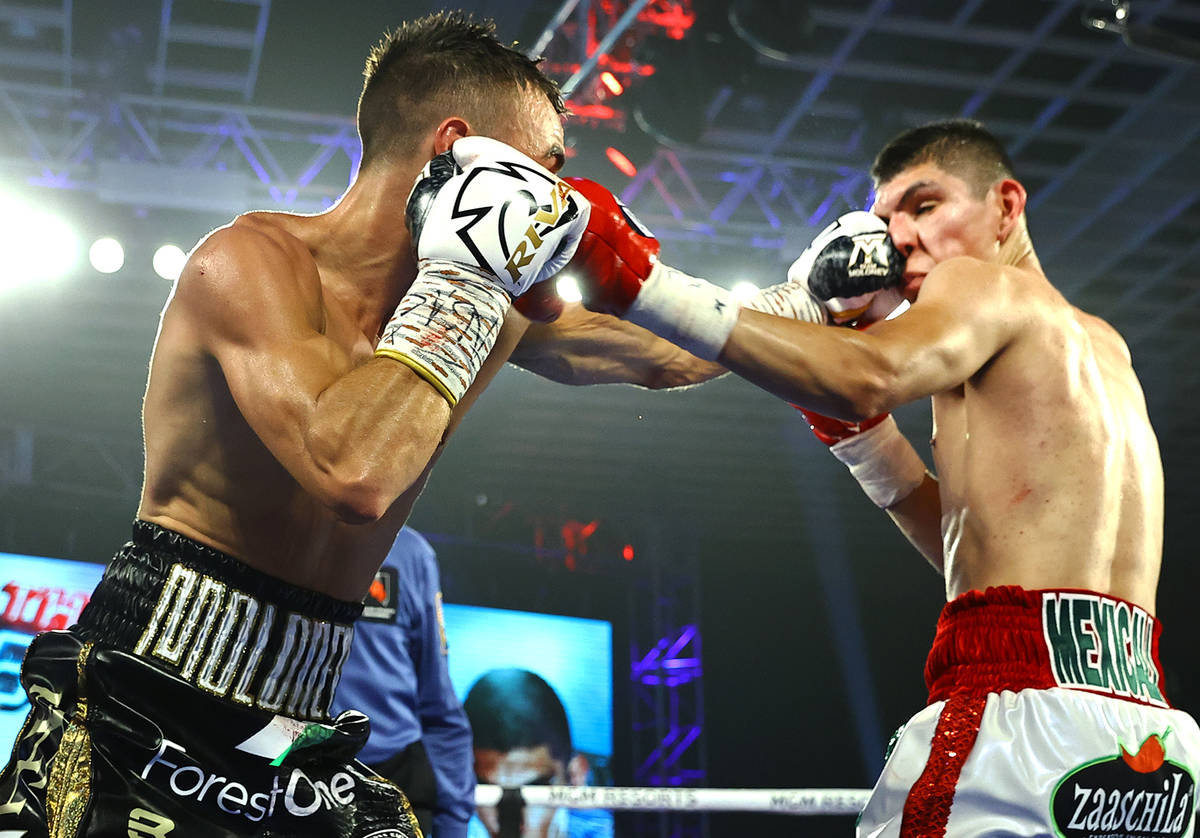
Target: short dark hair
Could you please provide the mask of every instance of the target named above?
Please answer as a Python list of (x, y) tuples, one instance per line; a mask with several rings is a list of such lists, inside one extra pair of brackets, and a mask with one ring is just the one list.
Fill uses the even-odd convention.
[(492, 669), (480, 677), (470, 689), (463, 706), (472, 728), (474, 747), (506, 752), (516, 748), (532, 748), (541, 745), (547, 746), (553, 758), (567, 764), (572, 752), (569, 723), (562, 703), (552, 687), (542, 678), (527, 670), (516, 668)]
[(961, 178), (971, 185), (976, 195), (981, 196), (997, 181), (1014, 176), (1012, 162), (999, 140), (978, 121), (969, 119), (948, 119), (925, 124), (906, 131), (888, 142), (875, 159), (871, 171), (876, 189), (906, 169), (925, 163), (932, 163), (942, 169)]
[(536, 61), (496, 40), (494, 20), (477, 20), (462, 11), (441, 11), (404, 24), (385, 35), (368, 56), (364, 70), (364, 84), (358, 105), (358, 126), (363, 145), (363, 165), (397, 148), (412, 144), (439, 119), (455, 110), (480, 123), (477, 127), (482, 134), (501, 127), (497, 121), (511, 118), (511, 108), (520, 106), (520, 96), (529, 88), (542, 91), (560, 114), (566, 110), (559, 87), (542, 73)]

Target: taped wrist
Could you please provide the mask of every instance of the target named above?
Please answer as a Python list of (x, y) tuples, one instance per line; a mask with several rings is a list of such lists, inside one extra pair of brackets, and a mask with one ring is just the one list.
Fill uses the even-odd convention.
[(510, 296), (489, 274), (460, 263), (441, 260), (422, 260), (416, 278), (385, 327), (374, 355), (388, 357), (406, 365), (432, 385), (453, 407), (467, 390), (493, 347), (511, 302)]
[(817, 324), (825, 324), (828, 319), (826, 307), (798, 280), (789, 280), (759, 290), (756, 294), (742, 303), (743, 307), (791, 319)]
[(716, 360), (737, 320), (739, 308), (729, 291), (704, 280), (697, 278), (659, 262), (655, 265), (624, 318), (647, 329), (705, 360)]
[(883, 422), (863, 432), (832, 445), (829, 450), (847, 466), (868, 497), (880, 508), (888, 508), (912, 493), (924, 481), (926, 470), (923, 461), (906, 438), (900, 433), (893, 417), (889, 416)]

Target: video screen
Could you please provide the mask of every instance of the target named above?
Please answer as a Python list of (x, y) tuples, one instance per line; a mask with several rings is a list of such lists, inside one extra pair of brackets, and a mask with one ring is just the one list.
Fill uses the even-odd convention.
[(104, 565), (59, 559), (0, 553), (0, 751), (7, 759), (28, 709), (28, 702), (19, 680), (20, 668), (26, 648), (34, 636), (43, 631), (65, 628), (76, 622), (104, 570)]
[[(477, 781), (505, 785), (610, 785), (613, 730), (612, 626), (606, 621), (462, 605), (446, 604), (444, 610), (451, 680), (471, 720), (475, 740)], [(526, 807), (523, 836), (562, 835), (574, 838), (604, 838), (613, 834), (612, 813), (598, 810), (537, 809)], [(482, 810), (470, 823), (470, 838), (485, 838), (496, 833), (489, 822), (496, 813)]]

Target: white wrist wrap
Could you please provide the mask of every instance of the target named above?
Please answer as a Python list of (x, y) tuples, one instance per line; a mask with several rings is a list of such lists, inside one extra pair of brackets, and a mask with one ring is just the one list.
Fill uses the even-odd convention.
[(794, 279), (789, 280), (760, 290), (752, 297), (742, 303), (743, 307), (791, 319), (818, 324), (825, 324), (828, 318), (825, 306), (808, 290), (804, 283)]
[(926, 470), (923, 461), (906, 438), (900, 433), (893, 417), (889, 416), (883, 422), (861, 433), (836, 443), (829, 450), (847, 466), (870, 500), (881, 508), (889, 507), (911, 494), (924, 481)]
[(625, 315), (625, 319), (649, 330), (703, 359), (714, 360), (725, 344), (736, 322), (740, 309), (729, 291), (704, 280), (693, 277), (659, 262), (655, 264), (633, 304)]
[(445, 260), (422, 260), (416, 278), (385, 327), (374, 354), (400, 361), (430, 383), (453, 407), (470, 385), (493, 347), (512, 299), (495, 279), (476, 268)]

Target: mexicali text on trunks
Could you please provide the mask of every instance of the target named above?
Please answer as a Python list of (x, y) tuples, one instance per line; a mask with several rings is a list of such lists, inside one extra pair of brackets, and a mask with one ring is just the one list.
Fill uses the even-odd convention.
[[(308, 719), (328, 717), (329, 705), (352, 641), (353, 626), (321, 620), (293, 612), (277, 613), (276, 606), (177, 562), (171, 567), (148, 624), (133, 651), (164, 662), (181, 677), (208, 693), (270, 712)], [(268, 660), (265, 653), (274, 648)], [(259, 670), (266, 674), (256, 679)]]
[(1045, 592), (1042, 601), (1043, 626), (1053, 676), (1060, 686), (1106, 693), (1162, 707), (1168, 706), (1159, 686), (1159, 673), (1153, 654), (1154, 619), (1143, 609), (1127, 602), (1095, 594), (1060, 592)]

